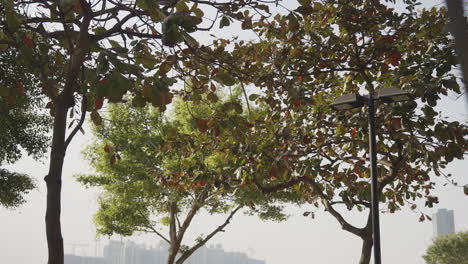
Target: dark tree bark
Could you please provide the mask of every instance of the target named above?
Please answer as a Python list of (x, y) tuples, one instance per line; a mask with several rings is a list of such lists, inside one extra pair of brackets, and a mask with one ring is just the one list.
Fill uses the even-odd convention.
[[(81, 3), (84, 8), (84, 16), (77, 39), (75, 47), (71, 51), (71, 55), (63, 89), (59, 96), (55, 100), (54, 123), (52, 141), (49, 170), (48, 174), (45, 178), (47, 189), (47, 200), (46, 217), (45, 217), (49, 259), (48, 264), (64, 264), (64, 252), (63, 241), (60, 218), (61, 212), (61, 201), (62, 173), (66, 149), (71, 140), (81, 126), (84, 120), (85, 114), (82, 115), (80, 123), (70, 135), (68, 139), (65, 139), (68, 110), (74, 101), (74, 94), (77, 86), (78, 76), (81, 71), (84, 58), (89, 51), (90, 39), (88, 33), (88, 29), (91, 17), (91, 12), (86, 2), (81, 0)], [(85, 100), (82, 106), (82, 111), (86, 111), (85, 107)]]
[(61, 230), (60, 216), (61, 210), (61, 181), (65, 150), (65, 133), (68, 107), (64, 106), (63, 99), (57, 103), (54, 122), (52, 145), (50, 160), (49, 172), (45, 179), (47, 187), (47, 204), (45, 221), (46, 223), (46, 234), (47, 238), (49, 259), (48, 264), (64, 264), (63, 240)]
[[(448, 14), (450, 22), (449, 24), (451, 32), (454, 38), (455, 42), (455, 47), (458, 54), (458, 57), (464, 81), (465, 89), (468, 89), (468, 53), (467, 49), (468, 45), (468, 32), (466, 28), (466, 24), (464, 14), (463, 0), (447, 0)], [(466, 95), (468, 99), (468, 91)]]
[(359, 264), (369, 264), (370, 262), (372, 250), (373, 245), (372, 236), (369, 236), (362, 238), (363, 242), (361, 252), (361, 256), (359, 262)]
[(174, 264), (178, 252), (180, 248), (180, 243), (178, 243), (177, 234), (176, 216), (177, 212), (177, 204), (176, 202), (172, 202), (170, 206), (170, 224), (169, 231), (170, 245), (169, 254), (167, 262), (167, 264)]

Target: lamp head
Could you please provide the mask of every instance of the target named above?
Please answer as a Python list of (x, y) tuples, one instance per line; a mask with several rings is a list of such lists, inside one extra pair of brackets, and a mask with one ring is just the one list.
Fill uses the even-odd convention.
[(362, 107), (364, 103), (362, 102), (361, 97), (358, 93), (354, 94), (350, 94), (344, 95), (335, 99), (331, 104), (331, 107), (335, 109), (340, 111), (347, 110), (355, 108)]
[(382, 100), (382, 101), (387, 103), (394, 102), (399, 102), (411, 100), (412, 98), (410, 94), (400, 89), (394, 87), (390, 87), (388, 88), (383, 88), (376, 90), (377, 94), (377, 99)]

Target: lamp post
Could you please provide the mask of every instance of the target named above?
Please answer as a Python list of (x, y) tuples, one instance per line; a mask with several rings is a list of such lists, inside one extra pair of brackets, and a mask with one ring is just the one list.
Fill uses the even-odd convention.
[(331, 105), (334, 109), (341, 111), (361, 107), (367, 103), (368, 107), (369, 144), (370, 162), (371, 166), (370, 170), (371, 174), (371, 208), (372, 226), (373, 238), (374, 260), (374, 264), (381, 264), (380, 236), (379, 211), (378, 179), (377, 170), (376, 140), (375, 123), (375, 110), (374, 101), (379, 100), (385, 103), (399, 102), (411, 100), (411, 96), (407, 93), (397, 88), (389, 87), (391, 88), (383, 88), (375, 90), (374, 92), (363, 96), (358, 93), (344, 95), (335, 99)]

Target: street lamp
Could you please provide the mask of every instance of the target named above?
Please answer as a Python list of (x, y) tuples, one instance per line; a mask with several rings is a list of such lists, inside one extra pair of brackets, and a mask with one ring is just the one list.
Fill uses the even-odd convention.
[(412, 99), (408, 93), (397, 88), (391, 87), (389, 88), (383, 88), (375, 90), (374, 92), (363, 96), (358, 93), (344, 95), (335, 99), (332, 103), (330, 107), (341, 111), (361, 107), (366, 104), (368, 105), (369, 144), (369, 148), (371, 168), (371, 210), (373, 235), (374, 255), (374, 264), (381, 264), (380, 236), (379, 219), (378, 190), (376, 146), (375, 119), (375, 112), (374, 101), (379, 100), (385, 103), (408, 101)]

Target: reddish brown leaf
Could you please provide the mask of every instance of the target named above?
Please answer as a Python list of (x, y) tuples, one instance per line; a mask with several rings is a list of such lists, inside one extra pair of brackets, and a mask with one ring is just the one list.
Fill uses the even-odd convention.
[(399, 129), (401, 129), (402, 125), (401, 124), (401, 119), (393, 119), (392, 121), (394, 128)]
[(213, 127), (212, 133), (214, 137), (218, 137), (220, 133), (219, 129), (215, 127), (214, 129)]
[(402, 57), (401, 53), (397, 52), (395, 52), (387, 59), (387, 63), (392, 65), (394, 66), (398, 66), (400, 63), (400, 61)]
[(98, 110), (102, 108), (104, 99), (103, 97), (100, 97), (95, 99), (95, 105), (94, 103), (95, 110)]
[(219, 71), (219, 68), (216, 68), (212, 70), (211, 75), (212, 76), (216, 75)]
[(207, 131), (208, 127), (208, 121), (203, 119), (197, 118), (195, 118), (195, 122), (197, 127), (200, 132), (205, 133)]
[(21, 95), (24, 95), (25, 94), (25, 90), (24, 86), (21, 82), (17, 84), (16, 88), (17, 92)]
[(32, 39), (28, 38), (30, 37), (25, 36), (23, 39), (24, 43), (28, 46), (31, 47), (33, 46), (33, 42)]
[(111, 150), (110, 146), (107, 144), (106, 144), (104, 148), (104, 151), (107, 153), (109, 153)]
[(297, 107), (301, 106), (301, 101), (298, 97), (294, 102), (294, 105)]
[(419, 222), (424, 222), (426, 218), (425, 217), (422, 213), (419, 219)]
[(109, 160), (110, 165), (114, 165), (116, 161), (116, 155), (115, 154), (111, 156), (110, 161)]

